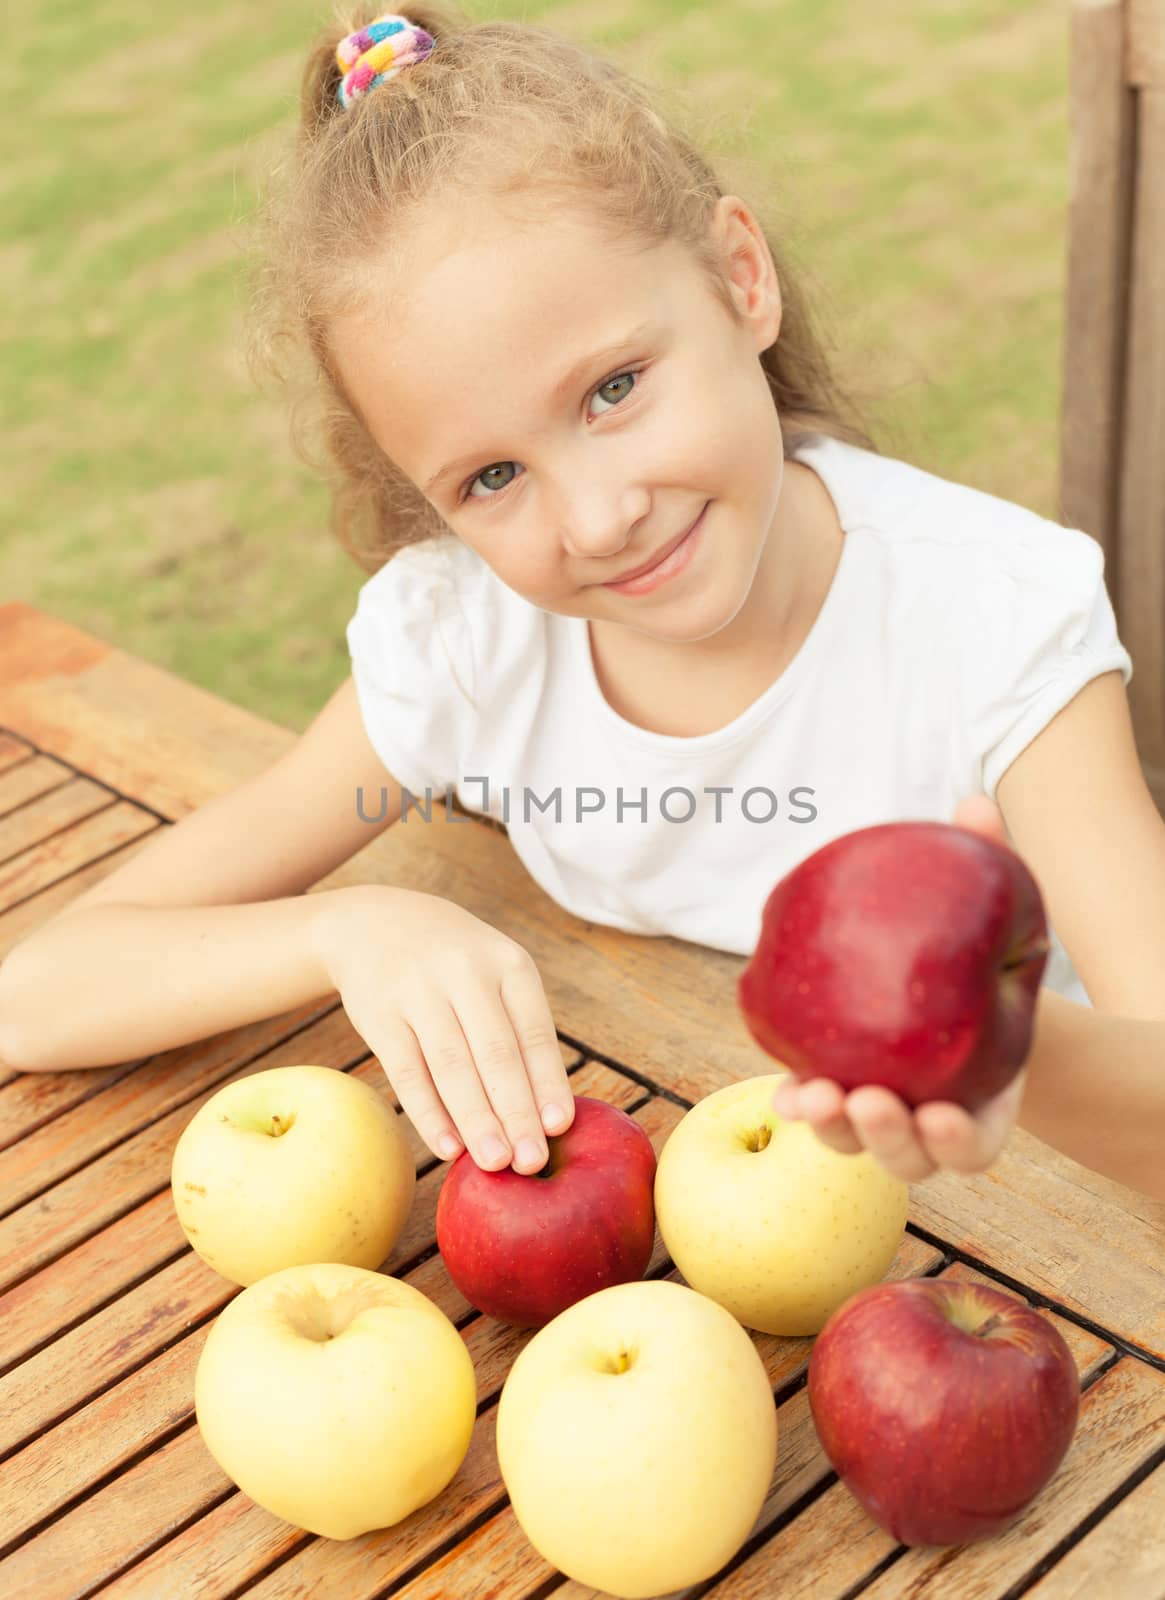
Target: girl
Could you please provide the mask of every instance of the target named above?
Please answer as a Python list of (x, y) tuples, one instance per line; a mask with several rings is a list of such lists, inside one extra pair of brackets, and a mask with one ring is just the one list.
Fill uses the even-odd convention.
[(0, 1049), (27, 1071), (100, 1065), (175, 1046), (333, 992), (386, 1070), (404, 1110), (435, 1154), (534, 1173), (573, 1112), (551, 1012), (528, 952), (448, 900), (380, 885), (303, 893), (424, 797), (454, 788), (463, 806), (502, 823), (534, 879), (579, 918), (750, 954), (767, 891), (796, 862), (841, 832), (905, 816), (948, 819), (1011, 839), (1042, 884), (1055, 936), (1028, 1064), (1010, 1089), (974, 1117), (948, 1103), (909, 1110), (882, 1088), (842, 1092), (822, 1079), (778, 1099), (837, 1150), (868, 1150), (899, 1178), (988, 1166), (1023, 1106), (1023, 1125), (1097, 1168), (1158, 1194), (1165, 1000), (1165, 831), (1138, 767), (1125, 691), (1133, 666), (1118, 638), (1095, 539), (883, 455), (833, 379), (793, 273), (751, 210), (614, 66), (534, 25), (467, 22), (447, 5), (420, 3), (404, 17), (357, 9), (323, 34), (306, 63), (299, 142), (268, 224), (262, 299), (267, 346), (289, 336), (307, 356), (336, 478), (336, 529), (369, 573), (347, 632), (353, 672), (284, 759), (180, 823), (19, 945), (0, 971)]

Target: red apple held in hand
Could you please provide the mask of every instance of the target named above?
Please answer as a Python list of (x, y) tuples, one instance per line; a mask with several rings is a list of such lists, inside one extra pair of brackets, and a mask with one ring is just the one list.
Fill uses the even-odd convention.
[(755, 1041), (802, 1080), (825, 1076), (848, 1091), (869, 1084), (885, 1086), (912, 1108), (926, 1101), (953, 1101), (971, 1111), (1001, 1091), (1018, 1073), (1030, 1049), (1035, 1006), (1049, 948), (1044, 904), (1033, 875), (1015, 851), (968, 829), (943, 822), (905, 821), (868, 827), (840, 836), (806, 858), (777, 883), (765, 905), (758, 945), (738, 981), (738, 1004)]
[(813, 1344), (808, 1373), (808, 1397), (816, 1431), (829, 1462), (858, 1501), (883, 1529), (904, 1545), (948, 1546), (988, 1538), (1010, 1525), (1053, 1477), (1072, 1440), (1079, 1410), (1079, 1377), (1070, 1350), (1053, 1324), (1013, 1295), (972, 1283), (924, 1279), (879, 1284), (858, 1292), (835, 1311)]
[(653, 1192), (657, 1158), (649, 1136), (635, 1120), (616, 1107), (594, 1098), (578, 1095), (573, 1123), (562, 1135), (548, 1137), (549, 1159), (539, 1174), (522, 1175), (509, 1168), (494, 1172), (481, 1169), (466, 1150), (453, 1164), (441, 1188), (436, 1209), (436, 1239), (450, 1278), (477, 1310), (517, 1327), (540, 1328), (572, 1304), (604, 1288), (642, 1278), (651, 1256), (655, 1233)]

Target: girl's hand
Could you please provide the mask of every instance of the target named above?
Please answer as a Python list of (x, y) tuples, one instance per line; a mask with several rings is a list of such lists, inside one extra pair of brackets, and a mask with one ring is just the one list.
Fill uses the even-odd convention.
[(436, 1156), (451, 1161), (465, 1144), (480, 1167), (496, 1171), (511, 1163), (524, 1175), (539, 1171), (549, 1157), (544, 1129), (559, 1135), (574, 1121), (574, 1096), (559, 1049), (554, 1023), (534, 961), (523, 947), (448, 899), (389, 886), (363, 885), (335, 898), (316, 926), (316, 946), (354, 1027), (380, 1060), (406, 1115)]
[[(1026, 1066), (1002, 1092), (972, 1113), (952, 1102), (931, 1101), (911, 1110), (896, 1094), (882, 1086), (865, 1086), (848, 1092), (829, 1078), (815, 1078), (801, 1083), (791, 1075), (775, 1092), (772, 1103), (778, 1114), (790, 1120), (807, 1119), (822, 1142), (844, 1155), (869, 1151), (892, 1175), (907, 1183), (922, 1180), (944, 1166), (965, 1173), (983, 1170), (995, 1161), (1018, 1115), (1027, 1074)], [(1000, 810), (986, 796), (974, 796), (957, 806), (954, 822), (1011, 847)]]

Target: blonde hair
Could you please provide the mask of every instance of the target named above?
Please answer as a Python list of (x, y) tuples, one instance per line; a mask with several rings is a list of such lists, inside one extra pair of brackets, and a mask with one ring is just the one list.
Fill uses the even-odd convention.
[[(382, 15), (374, 4), (337, 7), (336, 20), (317, 35), (303, 71), (299, 130), (255, 218), (257, 265), (252, 281), (248, 358), (253, 375), (273, 374), (292, 391), (292, 439), (299, 457), (331, 477), (333, 532), (361, 567), (372, 573), (398, 550), (451, 532), (432, 504), (376, 443), (346, 395), (327, 344), (330, 319), (361, 304), (371, 261), (383, 259), (387, 240), (403, 252), (410, 225), (434, 205), (454, 204), (457, 191), (584, 211), (612, 238), (647, 247), (673, 239), (688, 246), (716, 298), (737, 318), (709, 233), (712, 209), (725, 189), (689, 137), (655, 111), (650, 92), (616, 64), (542, 26), (508, 21), (471, 22), (447, 0), (419, 0), (405, 15), (435, 38), (432, 53), (343, 110), (336, 96), (341, 74), (334, 55), (342, 37)], [(761, 224), (777, 270), (783, 306), (779, 338), (759, 356), (783, 427), (786, 455), (806, 433), (822, 433), (877, 450), (852, 400), (838, 388), (801, 287), (767, 226)], [(313, 429), (324, 448), (322, 459), (308, 438)]]

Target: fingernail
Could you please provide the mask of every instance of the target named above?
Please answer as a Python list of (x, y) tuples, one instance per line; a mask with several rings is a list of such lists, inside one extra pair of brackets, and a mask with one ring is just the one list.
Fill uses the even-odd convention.
[(447, 1134), (440, 1137), (438, 1144), (439, 1153), (445, 1160), (451, 1160), (459, 1154), (462, 1148), (459, 1140), (452, 1135)]
[(523, 1138), (518, 1143), (516, 1155), (518, 1165), (524, 1167), (540, 1167), (545, 1163), (545, 1158), (538, 1144), (531, 1138)]
[(496, 1136), (490, 1136), (484, 1140), (482, 1147), (482, 1155), (485, 1162), (492, 1163), (509, 1158), (509, 1152), (505, 1144)]
[(542, 1116), (543, 1126), (549, 1131), (553, 1131), (563, 1125), (566, 1120), (566, 1112), (559, 1104), (548, 1104), (543, 1109)]

